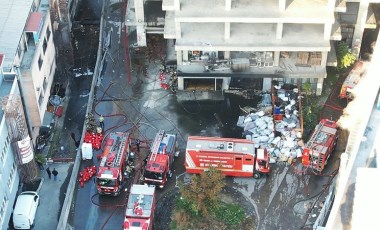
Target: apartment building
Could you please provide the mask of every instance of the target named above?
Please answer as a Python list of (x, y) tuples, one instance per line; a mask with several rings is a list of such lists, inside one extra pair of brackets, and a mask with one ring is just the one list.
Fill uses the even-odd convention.
[[(9, 95), (19, 95), (22, 107), (27, 120), (29, 137), (31, 138), (31, 148), (33, 146), (46, 112), (52, 83), (56, 67), (55, 56), (55, 48), (53, 40), (52, 28), (49, 10), (49, 0), (0, 0), (1, 5), (0, 10), (0, 50), (0, 96), (2, 100), (2, 106), (6, 102), (5, 98)], [(20, 168), (33, 161), (33, 151), (27, 160), (15, 149), (11, 143), (19, 140), (12, 139), (9, 132), (3, 110), (0, 111), (0, 184), (2, 185), (0, 189), (0, 229), (7, 229), (20, 180)]]
[[(251, 79), (251, 85), (246, 86), (261, 90), (269, 90), (272, 80), (294, 84), (300, 80), (304, 84), (310, 84), (312, 90), (318, 94), (322, 92), (323, 82), (327, 75), (325, 66), (336, 66), (337, 62), (334, 46), (335, 42), (343, 40), (353, 47), (353, 51), (359, 54), (364, 28), (377, 28), (376, 11), (375, 0), (257, 0), (253, 1), (245, 0), (162, 0), (161, 10), (165, 12), (163, 24), (161, 14), (157, 13), (156, 1), (130, 0), (131, 9), (127, 13), (126, 24), (136, 28), (137, 46), (146, 46), (146, 33), (162, 33), (176, 52), (167, 54), (167, 61), (173, 61), (177, 64), (178, 90), (186, 90), (195, 84), (202, 85), (210, 85), (209, 90), (223, 90), (228, 89), (231, 83), (237, 78)], [(152, 20), (151, 12), (155, 12), (156, 20)]]
[[(3, 29), (0, 39), (0, 51), (4, 56), (2, 69), (3, 73), (3, 79), (10, 81), (18, 79), (21, 87), (22, 94), (24, 99), (26, 115), (31, 131), (31, 135), (34, 141), (38, 134), (39, 128), (42, 124), (43, 119), (47, 108), (51, 85), (53, 80), (56, 67), (56, 56), (49, 10), (49, 0), (30, 0), (21, 2), (1, 0), (4, 4), (0, 10), (4, 12), (2, 17)], [(20, 17), (22, 11), (24, 14)]]

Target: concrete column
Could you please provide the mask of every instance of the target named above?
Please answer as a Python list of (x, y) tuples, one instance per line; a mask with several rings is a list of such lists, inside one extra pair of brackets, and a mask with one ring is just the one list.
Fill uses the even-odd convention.
[(277, 23), (276, 35), (276, 39), (282, 39), (283, 29), (283, 23)]
[(321, 57), (321, 66), (326, 66), (327, 62), (328, 52), (321, 52), (322, 56)]
[(180, 50), (175, 52), (177, 52), (176, 58), (177, 56), (177, 65), (182, 65), (183, 64), (183, 60), (182, 51)]
[(180, 0), (174, 0), (174, 7), (176, 11), (179, 11), (180, 9)]
[(188, 61), (189, 58), (187, 57), (189, 57), (188, 52), (187, 50), (183, 50), (182, 53), (182, 60), (184, 61)]
[(175, 22), (175, 27), (176, 35), (176, 39), (180, 39), (181, 37), (181, 29), (180, 22)]
[(226, 11), (230, 11), (231, 9), (231, 0), (225, 0), (225, 9)]
[(275, 51), (274, 54), (274, 66), (279, 66), (280, 55), (280, 51)]
[(184, 90), (184, 78), (183, 77), (179, 77), (177, 78), (177, 82), (178, 86), (177, 84), (178, 90)]
[(324, 79), (322, 78), (318, 78), (316, 91), (316, 95), (319, 96), (321, 95), (323, 87), (323, 83)]
[(145, 26), (144, 15), (144, 5), (143, 0), (136, 0), (134, 1), (135, 5), (135, 10), (136, 26), (136, 30), (138, 46), (145, 46), (147, 45), (146, 40)]
[(280, 12), (281, 12), (285, 11), (286, 7), (286, 0), (279, 0), (279, 8)]
[(352, 45), (352, 51), (358, 58), (360, 49), (363, 34), (365, 27), (368, 12), (368, 8), (369, 4), (368, 0), (361, 0), (360, 2), (357, 19), (353, 36)]
[(330, 40), (331, 35), (332, 25), (331, 23), (327, 23), (325, 24), (324, 25), (324, 40)]
[(225, 39), (230, 39), (230, 22), (225, 22)]
[(273, 78), (263, 78), (263, 86), (262, 90), (265, 91), (269, 91), (269, 92), (271, 91), (272, 79)]
[(337, 0), (328, 0), (327, 7), (328, 11), (334, 12), (336, 1)]
[(227, 77), (223, 78), (222, 90), (228, 90), (229, 89), (229, 85), (231, 81), (231, 77)]
[(229, 59), (230, 57), (230, 51), (224, 51), (224, 59)]

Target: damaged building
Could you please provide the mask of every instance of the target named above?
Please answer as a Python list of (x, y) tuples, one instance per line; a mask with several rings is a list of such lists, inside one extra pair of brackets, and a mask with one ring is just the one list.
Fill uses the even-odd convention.
[[(198, 89), (220, 91), (227, 90), (242, 82), (249, 82), (241, 87), (257, 90), (270, 91), (271, 81), (276, 80), (285, 83), (294, 84), (300, 80), (304, 84), (311, 84), (311, 90), (319, 96), (322, 92), (323, 82), (327, 75), (325, 66), (337, 66), (337, 60), (334, 47), (335, 42), (343, 40), (350, 46), (355, 54), (359, 55), (360, 49), (364, 34), (371, 30), (377, 30), (377, 16), (375, 12), (379, 4), (374, 1), (362, 2), (347, 0), (266, 0), (254, 1), (232, 0), (215, 0), (211, 1), (195, 0), (191, 1), (179, 0), (163, 0), (161, 5), (155, 1), (129, 0), (126, 23), (136, 34), (136, 46), (146, 46), (146, 33), (153, 33), (162, 34), (167, 41), (168, 49), (173, 48), (172, 52), (168, 51), (165, 61), (177, 64), (178, 90), (193, 90), (195, 85)], [(154, 12), (157, 16), (153, 18), (150, 12)]]

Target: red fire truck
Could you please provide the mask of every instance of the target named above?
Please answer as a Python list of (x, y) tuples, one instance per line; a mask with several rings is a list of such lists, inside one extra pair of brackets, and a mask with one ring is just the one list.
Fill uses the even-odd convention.
[(338, 134), (337, 126), (336, 122), (328, 119), (322, 119), (315, 129), (311, 137), (304, 147), (302, 154), (302, 164), (307, 167), (310, 167), (314, 172), (321, 173), (327, 163), (327, 161), (334, 149), (336, 145)]
[(365, 72), (366, 67), (366, 63), (362, 61), (358, 61), (356, 62), (343, 83), (340, 91), (339, 98), (353, 99), (352, 96), (352, 91), (359, 82), (364, 74)]
[(187, 141), (185, 167), (187, 173), (193, 173), (198, 174), (207, 170), (210, 166), (215, 167), (227, 176), (246, 177), (253, 177), (257, 179), (263, 175), (269, 173), (270, 169), (269, 162), (269, 157), (266, 149), (255, 148), (254, 142), (244, 139), (223, 138), (217, 137), (189, 136)]
[(177, 137), (173, 134), (167, 134), (164, 130), (160, 130), (157, 134), (152, 145), (151, 152), (148, 157), (143, 175), (145, 184), (158, 186), (163, 189), (167, 181), (168, 177), (172, 177), (172, 165), (174, 160), (174, 156), (178, 156), (178, 152), (176, 152), (177, 142), (176, 144)]
[(143, 185), (133, 184), (131, 188), (127, 206), (125, 214), (123, 230), (152, 230), (154, 221), (155, 199), (155, 187), (151, 187), (147, 185)]
[(123, 186), (125, 177), (124, 173), (129, 162), (130, 144), (130, 135), (127, 131), (126, 133), (120, 132), (114, 132), (116, 133), (111, 133), (106, 141), (98, 171), (96, 179), (97, 189), (100, 195), (104, 195), (102, 194), (117, 196), (120, 192)]

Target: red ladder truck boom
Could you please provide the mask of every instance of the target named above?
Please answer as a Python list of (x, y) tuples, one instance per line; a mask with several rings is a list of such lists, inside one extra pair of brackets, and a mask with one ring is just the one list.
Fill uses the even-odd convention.
[(163, 188), (167, 181), (168, 177), (171, 177), (172, 173), (172, 164), (176, 155), (176, 149), (177, 145), (176, 141), (177, 137), (173, 134), (167, 134), (164, 130), (160, 130), (157, 134), (152, 144), (151, 151), (150, 155), (148, 157), (144, 172), (144, 183), (151, 185), (156, 185)]
[(269, 156), (266, 149), (256, 148), (254, 142), (244, 139), (196, 136), (189, 136), (187, 141), (185, 165), (186, 171), (188, 173), (193, 173), (198, 174), (207, 170), (210, 166), (215, 167), (227, 176), (248, 177), (260, 178), (263, 174), (267, 174), (270, 170), (269, 161)]
[(335, 147), (336, 143), (338, 137), (337, 126), (336, 122), (326, 119), (322, 119), (318, 125), (316, 126), (314, 131), (311, 137), (304, 147), (302, 154), (302, 165), (309, 167), (318, 173), (322, 172), (322, 171), (327, 163), (327, 161), (333, 151)]
[(119, 194), (121, 189), (123, 185), (123, 181), (125, 176), (124, 173), (129, 155), (130, 149), (130, 133), (116, 132), (115, 133), (111, 133), (106, 141), (102, 155), (101, 160), (98, 171), (96, 180), (97, 188), (99, 194), (104, 194), (111, 195), (115, 196)]

